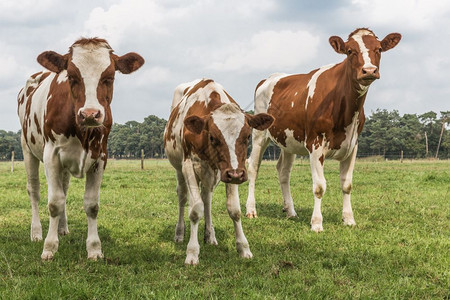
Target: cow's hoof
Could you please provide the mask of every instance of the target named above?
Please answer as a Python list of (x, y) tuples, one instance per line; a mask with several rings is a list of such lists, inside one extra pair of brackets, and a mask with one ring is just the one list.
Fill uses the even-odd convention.
[(253, 257), (253, 255), (251, 251), (250, 252), (249, 244), (247, 243), (236, 243), (236, 248), (240, 256), (240, 257), (249, 259)]
[(357, 225), (355, 221), (352, 213), (343, 213), (342, 218), (344, 225), (353, 226)]
[(205, 228), (204, 241), (205, 243), (213, 245), (218, 245), (218, 243), (215, 236), (215, 232), (213, 228), (209, 229), (209, 230)]
[(253, 218), (257, 218), (257, 215), (256, 210), (251, 210), (253, 211), (248, 211), (247, 210), (246, 217), (251, 219)]
[(65, 228), (59, 228), (58, 230), (58, 234), (61, 235), (65, 235), (69, 234), (69, 231), (67, 227)]
[(104, 257), (101, 251), (102, 250), (93, 250), (88, 253), (88, 259), (93, 261), (97, 261), (98, 259), (102, 259)]
[(175, 235), (174, 239), (175, 243), (182, 243), (184, 239), (184, 235), (185, 229), (183, 222), (182, 224), (178, 224), (178, 222), (176, 228), (175, 233)]
[(208, 236), (210, 237), (205, 237), (204, 242), (208, 244), (214, 245), (218, 245), (218, 243), (215, 237), (216, 236)]
[(42, 228), (40, 224), (37, 226), (33, 226), (31, 227), (31, 231), (30, 238), (31, 236), (31, 241), (41, 241), (42, 239)]
[(198, 256), (196, 256), (192, 254), (188, 254), (185, 261), (185, 265), (198, 265), (199, 261)]
[(42, 233), (38, 234), (40, 233), (34, 234), (36, 233), (31, 233), (31, 241), (36, 242), (38, 241), (42, 241)]
[(55, 254), (51, 251), (44, 250), (41, 256), (41, 259), (44, 261), (49, 261), (53, 260), (54, 255)]
[(312, 224), (311, 226), (311, 230), (317, 233), (322, 232), (323, 232), (323, 228), (322, 224)]
[(348, 220), (343, 219), (343, 221), (344, 225), (351, 226), (355, 226), (356, 224), (355, 220), (353, 219), (346, 219)]
[(296, 218), (297, 216), (297, 212), (296, 214), (295, 210), (285, 210), (286, 214), (286, 217), (289, 219)]

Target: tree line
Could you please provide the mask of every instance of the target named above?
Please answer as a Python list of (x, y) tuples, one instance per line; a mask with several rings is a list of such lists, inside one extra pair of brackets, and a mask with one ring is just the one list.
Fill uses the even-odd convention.
[[(439, 117), (437, 113), (432, 111), (420, 115), (414, 114), (405, 114), (401, 116), (397, 110), (391, 111), (378, 109), (367, 117), (363, 130), (358, 140), (359, 146), (358, 157), (373, 156), (382, 156), (388, 158), (399, 158), (402, 151), (405, 158), (422, 158), (437, 157), (443, 159), (450, 159), (450, 130), (446, 127), (450, 126), (450, 111), (441, 111)], [(130, 121), (123, 124), (115, 123), (112, 127), (108, 143), (109, 158), (140, 158), (143, 149), (146, 158), (164, 158), (164, 144), (163, 139), (164, 131), (167, 121), (151, 114), (142, 123), (135, 121)], [(22, 150), (20, 144), (20, 132), (15, 132), (0, 130), (0, 160), (10, 160), (12, 151), (14, 151), (16, 159), (23, 159)], [(271, 142), (264, 155), (263, 159), (277, 159), (280, 154), (280, 149)]]

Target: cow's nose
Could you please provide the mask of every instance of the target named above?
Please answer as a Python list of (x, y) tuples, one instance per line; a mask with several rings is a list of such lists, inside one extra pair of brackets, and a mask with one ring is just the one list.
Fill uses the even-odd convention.
[(101, 111), (97, 109), (83, 109), (85, 110), (80, 110), (79, 114), (81, 119), (84, 120), (94, 120), (96, 121), (100, 119), (101, 117)]
[(376, 67), (366, 67), (368, 68), (363, 68), (362, 71), (363, 75), (368, 76), (376, 76), (378, 73), (378, 68)]
[(246, 173), (244, 169), (239, 169), (239, 168), (237, 169), (230, 169), (226, 171), (226, 181), (230, 183), (241, 183), (247, 180), (246, 175)]

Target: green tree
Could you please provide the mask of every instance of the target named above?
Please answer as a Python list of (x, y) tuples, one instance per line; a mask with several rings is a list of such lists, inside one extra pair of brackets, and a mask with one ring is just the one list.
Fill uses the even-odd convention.
[(14, 151), (16, 160), (17, 159), (22, 159), (23, 157), (20, 139), (21, 135), (21, 131), (20, 131), (16, 133), (9, 131), (9, 132), (2, 130), (0, 130), (0, 159), (11, 159), (12, 150), (13, 151)]
[(439, 150), (439, 149), (441, 145), (442, 138), (444, 134), (445, 130), (445, 126), (450, 123), (450, 111), (441, 111), (441, 120), (440, 118), (441, 125), (441, 129), (437, 147), (436, 149), (436, 153), (435, 158), (438, 158)]

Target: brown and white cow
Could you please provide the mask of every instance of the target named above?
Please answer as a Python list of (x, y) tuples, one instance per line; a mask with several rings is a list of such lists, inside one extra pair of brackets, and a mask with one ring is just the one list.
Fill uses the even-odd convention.
[(365, 119), (363, 107), (370, 84), (380, 77), (379, 68), (381, 53), (395, 47), (401, 39), (401, 34), (391, 33), (380, 42), (373, 32), (366, 28), (360, 28), (350, 34), (346, 43), (338, 36), (330, 37), (329, 42), (336, 52), (348, 56), (341, 63), (322, 67), (307, 74), (275, 74), (260, 82), (255, 91), (255, 113), (266, 112), (274, 116), (275, 122), (268, 130), (261, 132), (253, 132), (253, 150), (250, 157), (248, 170), (249, 178), (249, 191), (246, 208), (248, 217), (256, 217), (255, 200), (255, 183), (262, 156), (271, 138), (281, 149), (281, 155), (277, 164), (278, 175), (284, 201), (284, 207), (288, 217), (296, 217), (290, 190), (290, 174), (296, 154), (309, 155), (313, 182), (314, 206), (311, 222), (312, 230), (318, 232), (323, 231), (321, 208), (321, 201), (326, 189), (326, 183), (323, 171), (324, 158), (332, 158), (340, 161), (340, 178), (343, 195), (343, 220), (345, 225), (355, 225), (350, 199), (353, 172), (357, 150), (357, 139), (362, 130)]
[(95, 38), (91, 39), (80, 39), (71, 46), (67, 54), (62, 55), (52, 51), (46, 51), (38, 56), (37, 61), (48, 70), (34, 74), (28, 80), (25, 87), (20, 91), (18, 98), (18, 112), (22, 128), (22, 145), (27, 175), (27, 188), (32, 208), (31, 241), (42, 240), (42, 229), (39, 217), (38, 204), (40, 198), (39, 189), (39, 161), (43, 162), (48, 183), (48, 206), (50, 217), (49, 228), (41, 258), (45, 260), (51, 260), (58, 248), (58, 234), (64, 235), (68, 233), (67, 218), (65, 206), (67, 192), (71, 175), (80, 178), (86, 176), (84, 207), (88, 221), (88, 234), (86, 245), (89, 260), (103, 257), (101, 245), (97, 230), (97, 215), (99, 208), (99, 196), (101, 180), (107, 159), (107, 141), (112, 123), (111, 105), (115, 71), (128, 74), (140, 68), (144, 63), (144, 59), (136, 53), (129, 53), (122, 56), (116, 56), (107, 42), (102, 39)]
[(240, 218), (241, 214), (238, 191), (238, 184), (247, 180), (245, 164), (249, 139), (252, 128), (263, 130), (269, 127), (274, 119), (269, 115), (264, 113), (254, 116), (244, 113), (236, 103), (226, 92), (222, 86), (210, 79), (203, 79), (179, 85), (175, 90), (171, 113), (166, 127), (164, 139), (166, 153), (177, 174), (177, 191), (179, 202), (179, 216), (175, 234), (175, 242), (182, 242), (184, 238), (184, 208), (189, 194), (189, 214), (191, 230), (190, 238), (187, 248), (186, 264), (198, 264), (198, 259), (200, 248), (198, 241), (198, 227), (199, 221), (205, 214), (205, 229), (204, 238), (205, 242), (216, 245), (217, 243), (211, 217), (211, 202), (213, 190), (221, 180), (226, 184), (227, 206), (228, 213), (234, 223), (236, 238), (236, 247), (241, 257), (251, 258), (252, 254), (243, 231)]

